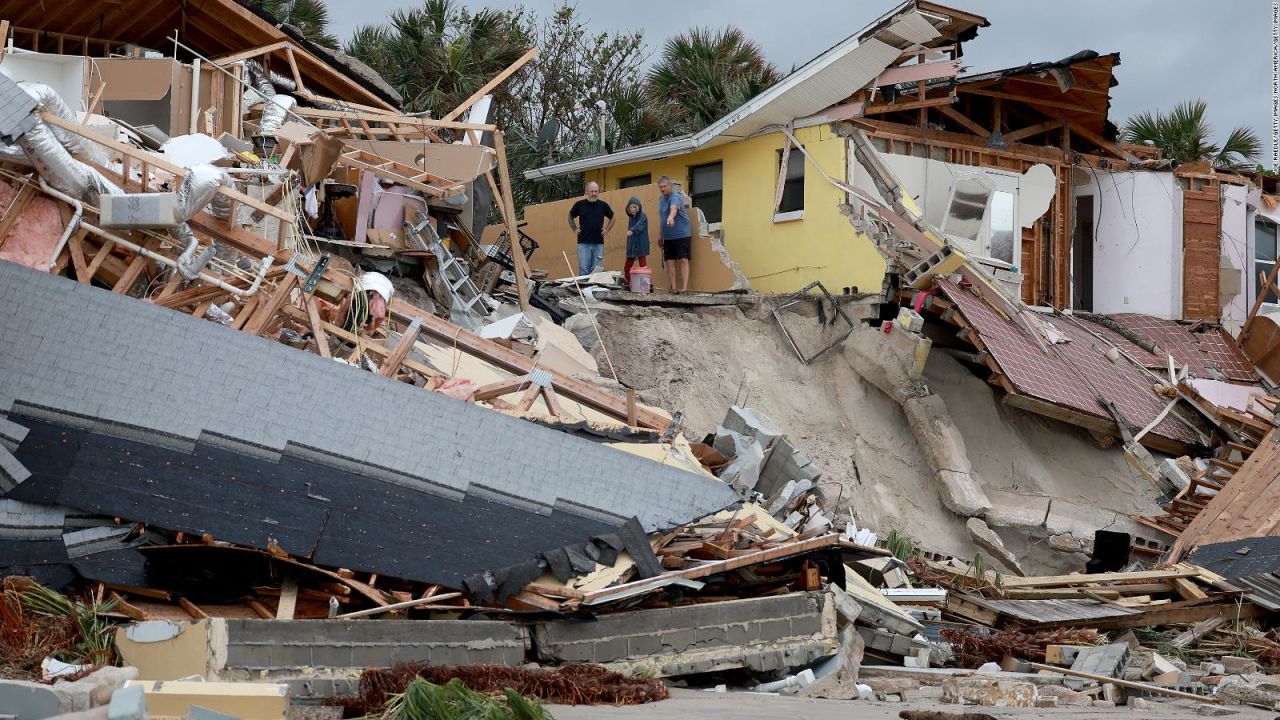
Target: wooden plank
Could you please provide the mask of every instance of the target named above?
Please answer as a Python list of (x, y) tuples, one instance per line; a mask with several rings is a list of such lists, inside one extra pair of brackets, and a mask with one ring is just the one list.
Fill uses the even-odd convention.
[(149, 619), (147, 614), (142, 610), (135, 606), (129, 603), (117, 592), (112, 590), (108, 596), (115, 604), (117, 610), (131, 619), (137, 621), (145, 621)]
[(504, 135), (501, 131), (494, 131), (493, 138), (498, 158), (498, 166), (502, 189), (502, 203), (505, 209), (508, 236), (510, 241), (511, 255), (514, 261), (519, 304), (522, 311), (528, 312), (529, 289), (527, 283), (530, 274), (528, 264), (521, 246), (516, 221), (511, 181), (505, 148)]
[(408, 353), (416, 341), (422, 325), (420, 318), (414, 318), (399, 339), (395, 347), (380, 369), (380, 375), (390, 378), (395, 376)]
[(740, 568), (774, 561), (806, 553), (811, 551), (840, 545), (839, 535), (832, 533), (808, 540), (790, 543), (777, 547), (752, 553), (731, 559), (709, 562), (689, 569), (663, 574), (655, 577), (622, 584), (588, 594), (586, 601), (597, 601), (619, 593), (641, 592), (662, 587), (665, 582), (674, 578), (693, 579), (724, 573)]
[(1213, 631), (1228, 623), (1228, 618), (1221, 616), (1216, 616), (1204, 620), (1175, 637), (1169, 644), (1176, 648), (1185, 649)]
[(502, 396), (523, 389), (530, 381), (526, 375), (514, 378), (494, 382), (481, 387), (474, 394), (474, 400), (487, 402)]
[(1195, 583), (1191, 580), (1186, 578), (1173, 578), (1171, 583), (1177, 594), (1185, 600), (1199, 600), (1208, 598), (1208, 594)]
[(195, 619), (207, 619), (209, 616), (201, 609), (185, 597), (178, 596), (176, 600), (177, 604), (191, 617)]
[(459, 117), (484, 96), (489, 93), (513, 74), (538, 55), (538, 47), (533, 47), (522, 56), (480, 88), (456, 108), (441, 119), (445, 122), (452, 121)]
[(294, 108), (297, 115), (310, 119), (325, 119), (343, 122), (365, 120), (371, 122), (393, 124), (399, 127), (411, 127), (419, 129), (449, 129), (465, 131), (491, 132), (497, 129), (495, 125), (436, 120), (428, 118), (391, 114), (386, 115), (371, 113), (328, 110), (316, 108)]
[(1052, 587), (1112, 583), (1128, 581), (1167, 580), (1184, 577), (1193, 577), (1199, 575), (1196, 569), (1181, 568), (1177, 569), (1129, 572), (1060, 575), (1056, 576), (1004, 577), (1001, 584), (1007, 588)]
[(461, 597), (463, 593), (451, 592), (420, 598), (342, 614), (336, 616), (337, 619), (350, 619), (373, 616), (387, 612), (408, 609), (441, 602)]
[(290, 620), (294, 619), (299, 588), (298, 587), (297, 578), (295, 574), (290, 573), (285, 576), (281, 589), (281, 593), (275, 617), (280, 620)]
[(862, 111), (863, 116), (910, 110), (922, 108), (950, 106), (958, 99), (954, 96), (948, 95), (942, 97), (899, 103), (885, 103), (865, 105)]
[(968, 129), (976, 135), (983, 138), (990, 138), (991, 132), (965, 115), (959, 112), (949, 105), (939, 105), (935, 108), (943, 114)]
[(1168, 688), (1158, 685), (1126, 680), (1110, 676), (1080, 671), (1041, 663), (1032, 662), (1028, 664), (1031, 669), (1046, 672), (1058, 673), (1070, 676), (1092, 680), (1101, 683), (1108, 683), (1132, 689), (1141, 690), (1154, 694), (1158, 694), (1205, 703), (1221, 704), (1222, 700), (1212, 696), (1198, 695)]
[(308, 316), (317, 345), (319, 354), (325, 358), (331, 358), (332, 356), (329, 346), (329, 342), (327, 334), (324, 327), (324, 323), (320, 315), (316, 299), (313, 297), (306, 297), (305, 303)]
[(291, 273), (287, 273), (265, 301), (259, 304), (252, 317), (244, 327), (245, 332), (256, 336), (265, 331), (271, 321), (289, 299), (292, 290), (299, 284), (300, 280), (297, 276)]
[(260, 619), (275, 619), (275, 614), (273, 613), (257, 599), (251, 597), (245, 599), (245, 603)]
[(1050, 120), (1006, 133), (1005, 132), (1004, 137), (1007, 142), (1016, 142), (1024, 139), (1062, 126), (1062, 121), (1058, 120)]
[(82, 284), (89, 284), (91, 276), (88, 274), (83, 245), (83, 241), (87, 232), (82, 228), (75, 233), (68, 241), (68, 245), (77, 281)]

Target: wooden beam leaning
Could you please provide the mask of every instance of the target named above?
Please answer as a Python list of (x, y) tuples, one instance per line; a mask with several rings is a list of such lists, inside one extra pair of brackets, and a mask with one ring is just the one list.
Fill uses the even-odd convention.
[(382, 376), (390, 378), (395, 376), (409, 351), (413, 346), (417, 339), (422, 323), (420, 318), (414, 318), (397, 343), (380, 370)]
[(519, 303), (522, 311), (527, 312), (529, 291), (526, 281), (530, 274), (520, 241), (518, 227), (516, 223), (515, 210), (512, 194), (511, 181), (505, 150), (504, 135), (501, 131), (494, 131), (493, 138), (498, 157), (498, 166), (502, 188), (502, 203), (504, 208), (511, 255), (514, 261)]
[(535, 46), (479, 89), (441, 120), (446, 122), (454, 120), (465, 112), (485, 95), (489, 93), (522, 67), (538, 55), (538, 50)]
[(976, 122), (959, 112), (949, 105), (937, 105), (937, 110), (941, 112), (949, 118), (960, 124), (978, 136), (985, 138), (990, 138), (991, 132)]
[(1059, 120), (1050, 120), (1006, 133), (1005, 132), (1004, 137), (1007, 142), (1016, 142), (1029, 137), (1060, 127), (1063, 123)]
[[(49, 124), (61, 128), (161, 170), (172, 174), (179, 180), (186, 177), (188, 170), (169, 161), (160, 156), (96, 134), (80, 124), (68, 121), (56, 115), (47, 112), (41, 114), (42, 119)], [(290, 213), (274, 207), (232, 188), (219, 186), (218, 193), (231, 199), (254, 208), (285, 222), (293, 224), (297, 221)]]

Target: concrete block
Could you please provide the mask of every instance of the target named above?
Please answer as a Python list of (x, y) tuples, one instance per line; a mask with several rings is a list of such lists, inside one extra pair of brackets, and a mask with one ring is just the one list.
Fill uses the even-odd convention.
[(147, 707), (143, 688), (135, 686), (118, 689), (111, 696), (107, 712), (108, 720), (147, 720)]
[(778, 425), (758, 411), (752, 408), (746, 408), (734, 405), (730, 407), (722, 424), (724, 428), (740, 434), (755, 438), (763, 448), (768, 448), (776, 440), (783, 437), (785, 433)]
[(956, 704), (969, 704), (994, 707), (1034, 707), (1037, 696), (1036, 686), (1029, 682), (994, 679), (996, 678), (972, 676), (948, 678), (942, 682), (942, 702)]
[(42, 684), (17, 680), (0, 680), (0, 706), (5, 712), (13, 714), (20, 720), (39, 720), (53, 717), (64, 712), (72, 712), (74, 708), (64, 707), (59, 696), (48, 686)]
[(1220, 662), (1227, 674), (1238, 675), (1244, 675), (1258, 672), (1258, 664), (1250, 658), (1246, 658), (1234, 656), (1224, 656), (1220, 658)]
[(145, 694), (148, 713), (153, 715), (182, 717), (193, 704), (245, 720), (282, 720), (289, 706), (288, 686), (274, 683), (238, 683), (171, 681), (136, 681)]
[(1025, 575), (1016, 556), (1006, 548), (1001, 538), (981, 518), (971, 517), (966, 520), (966, 528), (971, 540), (980, 548), (990, 553), (999, 562), (1010, 570), (1019, 575)]

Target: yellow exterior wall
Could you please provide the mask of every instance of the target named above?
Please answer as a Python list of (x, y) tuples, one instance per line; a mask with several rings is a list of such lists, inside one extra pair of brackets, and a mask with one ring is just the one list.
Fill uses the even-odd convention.
[[(585, 179), (599, 182), (603, 191), (618, 189), (620, 179), (649, 173), (655, 183), (660, 175), (668, 175), (689, 190), (689, 167), (719, 161), (723, 163), (722, 227), (725, 247), (756, 291), (771, 293), (792, 292), (817, 279), (833, 292), (855, 287), (862, 292), (880, 292), (886, 264), (868, 237), (857, 233), (837, 208), (845, 201), (844, 193), (826, 181), (810, 162), (805, 164), (804, 217), (800, 220), (775, 223), (772, 218), (780, 152), (786, 138), (780, 131), (661, 160), (634, 163), (588, 172)], [(796, 130), (795, 136), (829, 176), (841, 180), (846, 178), (846, 142), (823, 125)], [(657, 208), (646, 208), (653, 226), (657, 222)]]

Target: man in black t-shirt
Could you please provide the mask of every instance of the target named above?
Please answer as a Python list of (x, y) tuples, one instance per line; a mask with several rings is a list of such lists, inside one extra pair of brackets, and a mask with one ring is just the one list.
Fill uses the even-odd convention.
[(576, 202), (568, 213), (569, 226), (577, 236), (578, 270), (580, 275), (590, 274), (598, 267), (603, 267), (604, 255), (604, 237), (614, 225), (614, 214), (608, 203), (599, 199), (599, 185), (595, 182), (589, 182), (586, 187), (586, 197)]

